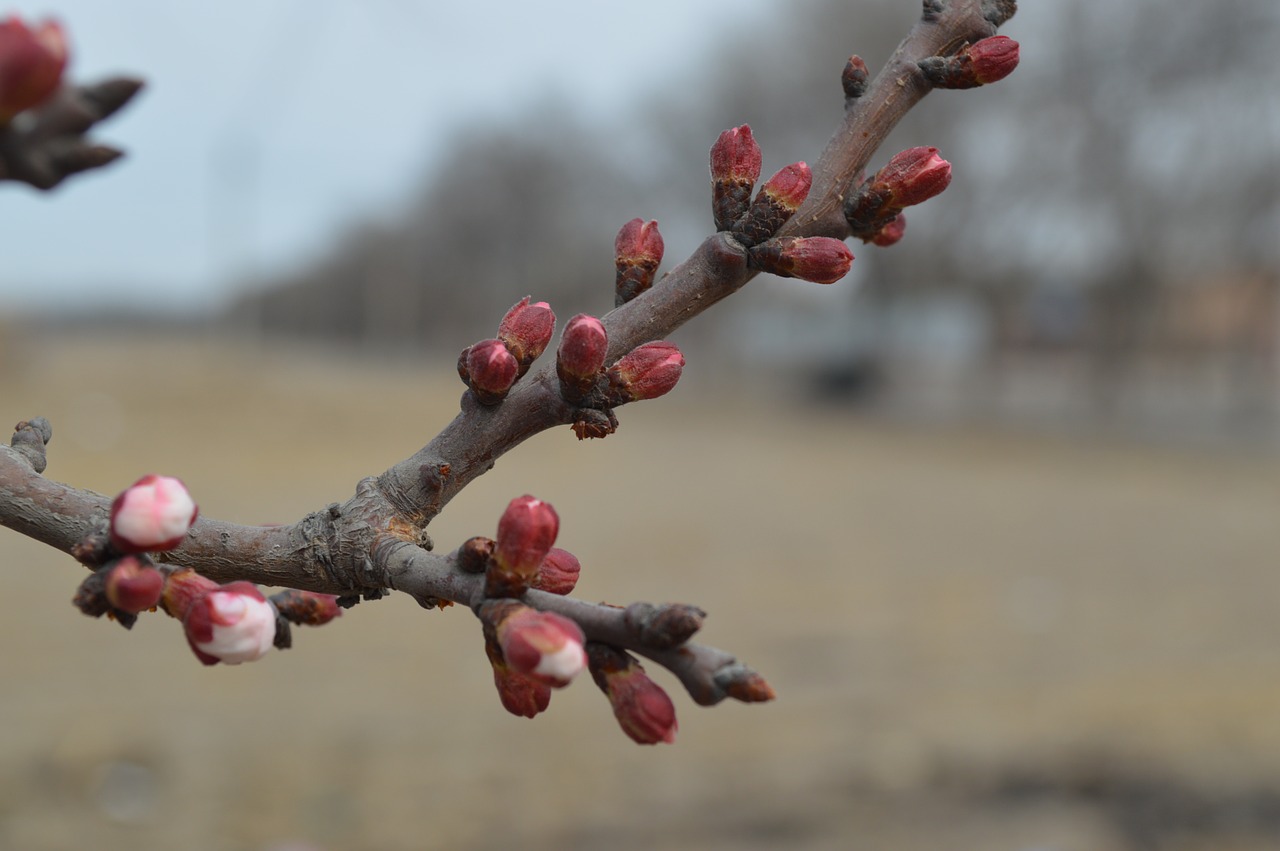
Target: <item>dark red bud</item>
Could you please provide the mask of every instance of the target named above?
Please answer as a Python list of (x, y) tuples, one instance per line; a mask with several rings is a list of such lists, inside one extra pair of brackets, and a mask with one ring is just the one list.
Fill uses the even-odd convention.
[(0, 24), (0, 124), (7, 123), (14, 115), (43, 103), (59, 88), (68, 57), (67, 44), (60, 25), (53, 21), (45, 21), (31, 29), (17, 16), (12, 15)]
[(869, 241), (879, 247), (888, 247), (900, 241), (904, 235), (907, 224), (905, 214), (900, 213), (872, 236)]
[(165, 582), (163, 574), (131, 554), (122, 558), (105, 568), (105, 592), (108, 600), (114, 609), (131, 614), (136, 614), (153, 608), (159, 604)]
[(848, 61), (842, 74), (842, 84), (845, 96), (849, 100), (860, 98), (866, 91), (869, 79), (869, 71), (864, 59), (854, 54)]
[(474, 344), (467, 352), (466, 367), (470, 387), (480, 404), (495, 405), (504, 399), (517, 378), (518, 363), (501, 340), (491, 339)]
[(854, 258), (851, 251), (842, 241), (827, 237), (785, 237), (770, 240), (750, 250), (750, 261), (760, 270), (783, 277), (794, 277), (817, 283), (830, 284), (839, 280), (847, 274)]
[(722, 132), (710, 151), (710, 167), (713, 181), (739, 182), (753, 184), (759, 179), (762, 165), (762, 151), (753, 137), (750, 127), (745, 125), (729, 129)]
[(873, 178), (873, 186), (888, 193), (889, 203), (898, 208), (919, 204), (941, 193), (949, 185), (951, 178), (951, 164), (939, 156), (936, 147), (915, 147), (903, 151), (894, 156)]
[(957, 55), (946, 57), (930, 57), (918, 63), (924, 75), (935, 87), (951, 89), (967, 89), (995, 82), (1007, 76), (1014, 71), (1020, 61), (1020, 47), (1016, 41), (1005, 36), (994, 36), (966, 46)]
[(677, 346), (664, 341), (647, 343), (633, 350), (614, 364), (608, 371), (610, 401), (615, 404), (654, 398), (664, 395), (675, 387), (681, 375), (685, 360)]
[(664, 690), (649, 678), (640, 664), (628, 654), (615, 648), (593, 642), (587, 645), (589, 665), (594, 680), (608, 698), (620, 727), (632, 740), (640, 744), (673, 743), (678, 729), (674, 705)]
[(552, 547), (541, 563), (531, 586), (537, 589), (559, 595), (568, 595), (574, 590), (579, 577), (581, 568), (579, 560), (565, 549)]
[(557, 372), (564, 395), (571, 401), (580, 401), (593, 386), (603, 367), (608, 347), (608, 339), (603, 324), (596, 318), (582, 313), (571, 319), (564, 329), (557, 355)]
[(558, 533), (558, 516), (550, 504), (528, 495), (511, 500), (499, 521), (493, 559), (502, 570), (532, 579), (553, 545)]
[(554, 313), (546, 302), (530, 303), (530, 297), (525, 297), (508, 311), (499, 327), (498, 337), (517, 361), (521, 375), (527, 370), (529, 365), (545, 351), (553, 335), (555, 323)]
[(806, 163), (800, 162), (785, 167), (766, 182), (752, 202), (745, 216), (733, 225), (732, 233), (748, 248), (759, 244), (772, 236), (794, 213), (804, 201), (812, 185), (812, 174)]
[(626, 303), (651, 287), (664, 253), (664, 244), (656, 221), (646, 221), (636, 218), (623, 225), (615, 240), (616, 286), (616, 306)]

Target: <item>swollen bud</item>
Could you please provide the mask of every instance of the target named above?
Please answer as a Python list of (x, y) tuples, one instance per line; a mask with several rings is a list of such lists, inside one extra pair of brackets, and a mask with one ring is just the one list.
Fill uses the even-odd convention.
[(648, 290), (652, 285), (664, 252), (664, 243), (656, 221), (646, 221), (636, 218), (623, 225), (615, 240), (615, 260), (616, 266), (615, 305), (619, 306)]
[(547, 302), (530, 303), (530, 297), (526, 297), (510, 309), (501, 322), (497, 336), (505, 345), (518, 364), (518, 377), (525, 373), (534, 360), (542, 354), (548, 346), (554, 332), (555, 316)]
[(603, 367), (608, 347), (608, 339), (603, 325), (599, 319), (585, 314), (579, 314), (571, 319), (565, 327), (557, 353), (557, 371), (563, 396), (569, 401), (579, 402), (592, 390)]
[(610, 367), (607, 373), (609, 383), (608, 398), (610, 403), (616, 405), (662, 396), (674, 388), (679, 380), (685, 361), (679, 349), (673, 344), (664, 341), (647, 343), (633, 350)]
[(103, 568), (105, 594), (112, 608), (130, 614), (136, 614), (154, 608), (159, 604), (166, 579), (158, 570), (133, 555), (127, 555)]
[(60, 25), (53, 21), (45, 21), (31, 29), (17, 16), (12, 15), (0, 24), (0, 125), (5, 124), (16, 114), (41, 104), (58, 90), (68, 58), (68, 47)]
[(175, 478), (153, 475), (146, 475), (116, 497), (110, 509), (110, 542), (117, 550), (126, 554), (175, 549), (180, 544), (197, 517), (198, 509), (182, 482)]
[(511, 500), (500, 519), (491, 562), (486, 575), (486, 595), (492, 597), (519, 597), (533, 580), (551, 550), (557, 536), (559, 523), (558, 516), (550, 504), (528, 495)]
[(493, 670), (494, 683), (504, 708), (512, 714), (521, 717), (532, 718), (546, 710), (549, 705), (551, 694), (550, 686), (531, 677), (513, 670), (506, 662), (496, 637), (486, 630), (486, 652)]
[(539, 567), (531, 587), (550, 593), (564, 596), (570, 594), (576, 586), (581, 570), (580, 562), (573, 554), (564, 549), (553, 547), (548, 552)]
[(590, 670), (597, 685), (606, 695), (622, 730), (634, 741), (641, 744), (673, 743), (678, 727), (674, 705), (666, 692), (646, 675), (642, 666), (629, 654), (607, 645), (591, 642), (587, 647)]
[(564, 687), (586, 667), (585, 636), (575, 622), (557, 614), (538, 611), (512, 601), (501, 600), (484, 603), (479, 612), (481, 619), (491, 626), (506, 664), (513, 670), (554, 688)]
[[(475, 344), (465, 351), (465, 380), (479, 403), (489, 406), (496, 405), (504, 399), (517, 378), (519, 366), (515, 357), (511, 354), (502, 340), (490, 339)], [(460, 360), (459, 372), (463, 373), (463, 365)]]
[(806, 163), (800, 162), (783, 168), (765, 183), (752, 202), (745, 216), (733, 225), (732, 232), (739, 242), (749, 248), (770, 238), (794, 213), (805, 200), (812, 185), (812, 174)]
[(966, 46), (953, 56), (946, 57), (934, 56), (921, 61), (919, 67), (926, 78), (937, 88), (956, 89), (967, 89), (995, 82), (1009, 75), (1017, 67), (1020, 57), (1020, 47), (1016, 41), (1006, 36), (993, 36)]
[(182, 621), (187, 640), (195, 655), (207, 666), (219, 663), (237, 664), (262, 658), (274, 645), (276, 634), (276, 611), (255, 585), (242, 581), (219, 585), (187, 569), (175, 571), (168, 576), (162, 598), (165, 611)]
[(843, 278), (849, 270), (854, 257), (843, 241), (827, 237), (785, 237), (771, 239), (750, 250), (749, 259), (754, 268), (782, 277), (794, 277), (821, 284), (831, 284)]
[(762, 152), (753, 137), (749, 125), (742, 126), (723, 131), (710, 151), (710, 164), (713, 189), (713, 217), (718, 231), (729, 230), (733, 225), (748, 209), (752, 190), (760, 175), (762, 163)]
[(873, 178), (873, 184), (883, 188), (888, 194), (890, 203), (898, 207), (917, 205), (941, 193), (949, 185), (951, 178), (951, 164), (939, 156), (936, 147), (915, 147), (903, 151), (894, 156)]
[(842, 74), (842, 84), (845, 96), (849, 100), (860, 98), (866, 91), (869, 79), (869, 71), (864, 59), (854, 54), (848, 61)]
[(288, 589), (272, 596), (271, 600), (279, 614), (291, 623), (310, 626), (322, 626), (342, 615), (342, 609), (337, 603), (337, 597), (333, 595), (294, 589)]
[(879, 247), (888, 247), (900, 241), (904, 235), (907, 224), (905, 214), (899, 213), (896, 217), (883, 226), (875, 234), (870, 237), (869, 241)]

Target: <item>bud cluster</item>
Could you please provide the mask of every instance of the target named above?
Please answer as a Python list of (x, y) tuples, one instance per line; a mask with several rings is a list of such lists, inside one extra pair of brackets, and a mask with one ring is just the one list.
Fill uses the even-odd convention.
[(993, 36), (965, 46), (954, 56), (933, 56), (917, 63), (926, 79), (937, 88), (952, 89), (967, 89), (999, 81), (1013, 72), (1019, 63), (1020, 49), (1018, 42), (1006, 36)]
[(12, 15), (0, 23), (0, 126), (7, 124), (16, 114), (40, 105), (47, 100), (58, 90), (68, 58), (68, 47), (60, 25), (54, 21), (45, 21), (34, 27), (28, 27), (18, 16)]
[(516, 381), (526, 373), (533, 361), (544, 352), (554, 332), (555, 316), (547, 302), (531, 303), (530, 297), (525, 297), (508, 311), (500, 324), (497, 337), (476, 343), (464, 350), (459, 357), (457, 367), (460, 378), (469, 387), (477, 401), (486, 406), (496, 405), (505, 398)]
[[(844, 213), (853, 235), (870, 243), (898, 218), (905, 207), (919, 204), (941, 193), (949, 185), (951, 178), (951, 164), (940, 157), (935, 147), (914, 147), (898, 153), (872, 177), (864, 182), (845, 200)], [(897, 241), (892, 228), (880, 238), (891, 244)], [(903, 222), (896, 226), (898, 239), (905, 226)]]
[(616, 281), (615, 286), (615, 306), (619, 306), (631, 300), (651, 288), (664, 253), (664, 243), (656, 221), (645, 221), (636, 217), (625, 224), (619, 232), (615, 240)]

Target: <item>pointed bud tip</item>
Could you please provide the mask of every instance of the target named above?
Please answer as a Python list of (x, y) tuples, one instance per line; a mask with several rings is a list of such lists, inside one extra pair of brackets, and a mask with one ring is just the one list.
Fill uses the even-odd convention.
[(762, 153), (752, 134), (750, 127), (746, 124), (723, 131), (711, 149), (710, 159), (711, 171), (713, 181), (753, 184), (759, 179), (762, 165)]

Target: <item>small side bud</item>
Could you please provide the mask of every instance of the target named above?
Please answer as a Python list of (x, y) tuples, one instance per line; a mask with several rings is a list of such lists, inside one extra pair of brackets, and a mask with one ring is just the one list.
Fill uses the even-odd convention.
[(564, 549), (552, 547), (548, 552), (539, 567), (531, 587), (550, 593), (565, 596), (573, 591), (580, 576), (581, 566), (579, 560), (571, 553)]
[(198, 508), (183, 483), (175, 478), (153, 475), (146, 475), (116, 497), (110, 509), (110, 541), (115, 548), (125, 554), (171, 550), (180, 544), (198, 515)]
[(511, 601), (491, 601), (481, 606), (480, 617), (491, 625), (506, 662), (513, 670), (554, 688), (566, 687), (586, 666), (585, 639), (581, 630), (575, 622), (557, 614), (538, 611)]
[(899, 213), (896, 217), (883, 226), (868, 239), (864, 239), (864, 243), (868, 241), (879, 247), (888, 247), (895, 244), (901, 240), (905, 233), (907, 223), (905, 214)]
[(520, 596), (533, 580), (552, 547), (558, 534), (559, 523), (558, 516), (550, 504), (526, 494), (511, 501), (499, 521), (493, 555), (486, 577), (486, 595), (492, 597), (502, 596), (509, 597)]
[(794, 213), (805, 200), (812, 185), (812, 174), (806, 163), (800, 162), (784, 167), (762, 186), (746, 213), (732, 228), (733, 235), (745, 246), (749, 248), (760, 243), (773, 236)]
[(864, 60), (856, 54), (849, 58), (842, 74), (841, 80), (846, 99), (853, 100), (860, 98), (865, 94), (869, 80), (869, 70)]
[(466, 365), (468, 384), (477, 401), (486, 406), (496, 405), (504, 399), (517, 378), (518, 362), (500, 339), (490, 339), (475, 344), (467, 350)]
[(748, 209), (752, 190), (760, 175), (762, 163), (762, 153), (747, 124), (724, 131), (719, 137), (710, 152), (710, 164), (713, 189), (713, 217), (718, 231), (729, 230), (733, 225)]
[(678, 729), (674, 705), (665, 691), (648, 677), (643, 668), (631, 655), (607, 645), (593, 642), (587, 645), (589, 664), (594, 681), (608, 698), (616, 718), (625, 734), (639, 744), (673, 743)]
[(623, 304), (651, 288), (664, 252), (664, 243), (656, 221), (646, 221), (636, 218), (623, 225), (615, 240), (615, 261), (616, 267), (615, 300), (616, 307)]
[(272, 595), (271, 601), (284, 619), (294, 624), (312, 626), (322, 626), (342, 615), (342, 609), (338, 605), (336, 595), (290, 589)]
[(32, 28), (14, 14), (0, 24), (0, 126), (6, 124), (14, 115), (41, 104), (59, 89), (68, 58), (68, 48), (64, 33), (57, 22), (47, 20)]
[(1020, 61), (1020, 46), (1016, 41), (1006, 36), (993, 36), (966, 46), (953, 56), (943, 57), (930, 57), (920, 62), (919, 66), (926, 79), (937, 88), (952, 89), (967, 89), (999, 81), (1013, 72)]
[(459, 568), (464, 572), (474, 574), (484, 573), (493, 554), (495, 543), (493, 539), (480, 536), (476, 536), (465, 541), (459, 550), (458, 561)]
[(608, 338), (603, 325), (599, 319), (585, 314), (580, 314), (570, 319), (563, 332), (557, 354), (557, 374), (560, 381), (562, 394), (568, 401), (581, 402), (595, 385), (603, 366), (608, 346)]
[(118, 611), (135, 614), (152, 609), (159, 604), (165, 583), (165, 578), (158, 570), (132, 555), (128, 555), (103, 568), (105, 594), (111, 606)]
[(551, 688), (546, 684), (514, 670), (507, 664), (495, 636), (486, 632), (486, 652), (492, 666), (495, 686), (503, 706), (508, 712), (519, 717), (533, 718), (548, 708), (551, 697)]
[(685, 360), (677, 346), (667, 342), (650, 342), (637, 347), (610, 367), (607, 373), (609, 384), (608, 396), (610, 403), (616, 405), (628, 402), (656, 398), (665, 394), (675, 387), (681, 375)]
[(555, 324), (555, 316), (547, 302), (530, 303), (530, 297), (526, 297), (510, 309), (501, 322), (497, 336), (505, 345), (518, 364), (518, 377), (523, 376), (530, 366), (546, 349), (553, 335)]
[(920, 204), (944, 191), (951, 181), (951, 164), (939, 156), (937, 147), (914, 147), (898, 153), (874, 176), (873, 181), (888, 193), (891, 203), (899, 208)]
[(750, 250), (749, 257), (753, 266), (763, 271), (782, 277), (794, 277), (821, 284), (831, 284), (843, 278), (848, 272), (855, 257), (843, 241), (827, 237), (783, 237), (769, 240)]

